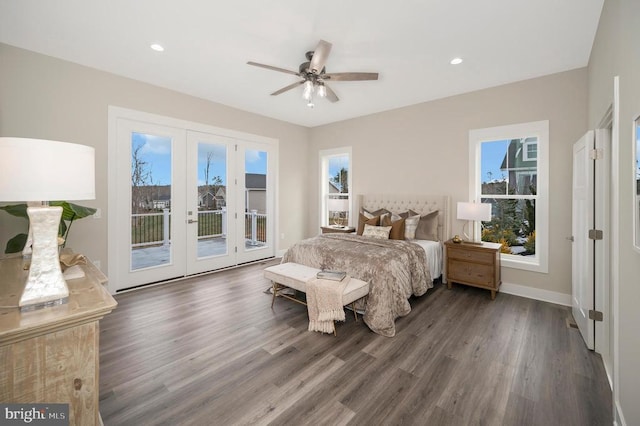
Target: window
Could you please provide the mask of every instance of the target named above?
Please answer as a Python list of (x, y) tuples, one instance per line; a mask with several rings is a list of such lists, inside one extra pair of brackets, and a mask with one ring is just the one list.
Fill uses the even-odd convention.
[(524, 161), (535, 161), (537, 158), (537, 138), (534, 137), (530, 138), (526, 138), (523, 145), (523, 153), (524, 151), (523, 157)]
[(333, 225), (336, 226), (346, 226), (352, 223), (351, 216), (352, 197), (351, 196), (351, 147), (326, 150), (320, 151), (320, 166), (321, 198), (320, 202), (321, 210), (320, 214), (321, 222), (321, 226)]
[(481, 233), (473, 238), (502, 243), (502, 266), (547, 273), (548, 266), (548, 120), (507, 126), (473, 130), (469, 133), (470, 155), (470, 199), (492, 204), (492, 220), (487, 222), (482, 222)]

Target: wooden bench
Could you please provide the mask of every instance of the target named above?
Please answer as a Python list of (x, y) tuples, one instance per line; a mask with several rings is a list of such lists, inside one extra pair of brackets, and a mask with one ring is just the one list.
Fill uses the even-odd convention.
[[(269, 267), (264, 270), (264, 277), (272, 281), (273, 288), (272, 309), (277, 295), (307, 306), (305, 302), (289, 295), (282, 293), (282, 290), (289, 288), (306, 293), (306, 283), (316, 278), (316, 274), (321, 270), (318, 269), (294, 263), (285, 263)], [(342, 296), (343, 306), (351, 305), (356, 321), (358, 320), (354, 302), (368, 294), (370, 285), (366, 282), (355, 278), (350, 278)]]

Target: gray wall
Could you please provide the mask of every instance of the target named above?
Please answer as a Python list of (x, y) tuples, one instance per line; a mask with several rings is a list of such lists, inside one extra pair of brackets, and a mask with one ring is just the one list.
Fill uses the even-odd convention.
[(618, 155), (619, 169), (612, 172), (619, 181), (617, 212), (613, 213), (619, 224), (618, 241), (611, 249), (619, 253), (619, 265), (613, 265), (614, 273), (618, 275), (618, 323), (613, 325), (618, 331), (618, 362), (614, 368), (618, 370), (614, 400), (627, 425), (640, 425), (640, 408), (638, 392), (640, 388), (640, 334), (638, 330), (640, 323), (640, 253), (634, 250), (631, 231), (632, 223), (633, 185), (634, 175), (632, 167), (632, 121), (640, 112), (640, 2), (636, 0), (606, 0), (601, 17), (588, 68), (588, 123), (590, 128), (596, 127), (603, 115), (613, 100), (613, 79), (617, 74), (620, 83), (619, 114), (619, 151)]
[[(302, 238), (305, 227), (307, 175), (297, 159), (306, 157), (309, 129), (232, 108), (47, 56), (0, 44), (0, 135), (60, 140), (93, 146), (96, 150), (96, 200), (79, 203), (102, 209), (102, 219), (87, 218), (74, 223), (68, 244), (75, 250), (102, 262), (102, 271), (107, 271), (107, 166), (108, 106), (112, 105), (279, 139), (279, 175), (278, 202), (281, 207), (279, 219), (279, 233), (285, 233), (285, 240), (276, 239), (280, 250)], [(26, 232), (26, 221), (14, 218), (0, 211), (0, 252), (4, 252), (6, 241), (19, 232)]]
[[(571, 202), (572, 146), (585, 132), (587, 121), (587, 74), (585, 68), (488, 89), (323, 126), (311, 129), (309, 165), (311, 176), (318, 176), (319, 150), (349, 145), (353, 146), (353, 193), (370, 193), (443, 194), (452, 196), (452, 233), (461, 234), (463, 222), (455, 219), (455, 202), (468, 201), (469, 187), (468, 158), (468, 133), (473, 129), (544, 120), (549, 120), (550, 134), (550, 217), (549, 274), (544, 274), (503, 267), (503, 281), (566, 294), (571, 294), (571, 244), (566, 238), (571, 234)], [(318, 232), (318, 184), (309, 187), (310, 218), (307, 236)]]

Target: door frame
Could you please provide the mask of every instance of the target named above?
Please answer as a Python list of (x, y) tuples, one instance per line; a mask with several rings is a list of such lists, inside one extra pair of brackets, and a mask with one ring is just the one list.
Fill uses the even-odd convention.
[[(180, 128), (186, 131), (191, 130), (196, 132), (209, 133), (252, 143), (265, 144), (271, 148), (270, 153), (273, 157), (272, 185), (273, 189), (273, 243), (272, 248), (274, 256), (276, 252), (276, 243), (275, 236), (279, 233), (278, 165), (279, 139), (238, 131), (151, 113), (116, 106), (108, 105), (108, 141), (107, 164), (107, 195), (108, 201), (107, 216), (107, 225), (109, 230), (114, 230), (117, 226), (118, 191), (117, 172), (117, 161), (119, 152), (118, 141), (118, 120), (123, 119), (149, 123), (161, 126)], [(117, 254), (118, 246), (111, 233), (107, 232), (108, 237), (107, 246), (107, 274), (111, 279), (108, 285), (109, 291), (114, 295), (117, 289), (115, 279), (118, 275), (118, 271), (120, 267)]]

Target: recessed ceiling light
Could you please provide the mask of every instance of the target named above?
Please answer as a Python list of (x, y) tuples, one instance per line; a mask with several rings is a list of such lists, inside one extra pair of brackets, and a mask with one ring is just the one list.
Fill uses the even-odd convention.
[(152, 50), (160, 52), (164, 51), (164, 47), (162, 45), (155, 43), (153, 44), (151, 44), (150, 47)]
[(450, 61), (450, 64), (455, 65), (461, 64), (463, 61), (463, 59), (458, 57), (454, 58)]

